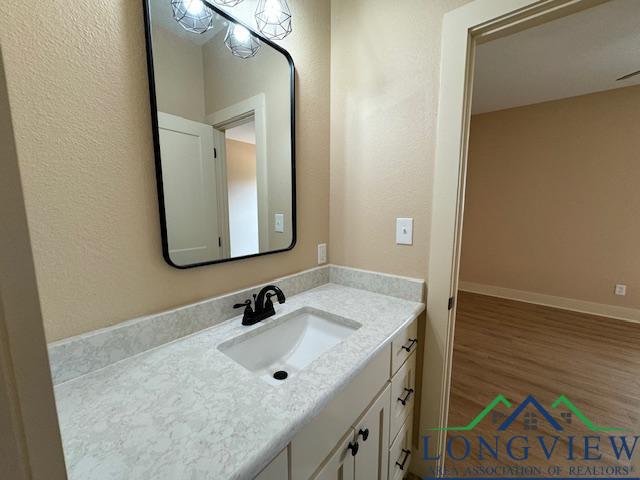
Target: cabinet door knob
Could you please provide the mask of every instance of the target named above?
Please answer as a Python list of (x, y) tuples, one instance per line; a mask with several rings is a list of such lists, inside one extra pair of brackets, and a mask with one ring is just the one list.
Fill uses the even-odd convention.
[(418, 343), (418, 339), (409, 339), (409, 344), (407, 345), (402, 345), (404, 346), (400, 347), (408, 352), (412, 352), (411, 351), (414, 346), (414, 345)]
[(363, 429), (360, 429), (358, 433), (358, 436), (362, 436), (363, 443), (364, 442), (366, 442), (369, 436), (369, 429), (367, 428)]
[(397, 401), (401, 402), (403, 406), (406, 406), (407, 403), (414, 392), (414, 389), (412, 389), (404, 388), (404, 389), (406, 393), (404, 397), (405, 398), (399, 397), (398, 396)]
[(349, 442), (348, 446), (348, 450), (352, 450), (351, 451), (352, 456), (356, 456), (358, 452), (359, 448), (359, 445), (357, 441), (353, 443), (351, 442)]
[(411, 451), (407, 449), (402, 449), (402, 453), (405, 455), (403, 460), (401, 461), (403, 462), (396, 461), (396, 465), (401, 469), (399, 470), (404, 470), (406, 463), (409, 458), (411, 454)]

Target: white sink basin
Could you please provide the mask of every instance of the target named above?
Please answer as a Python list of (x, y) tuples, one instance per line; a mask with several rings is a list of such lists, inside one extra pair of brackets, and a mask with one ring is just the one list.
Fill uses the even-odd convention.
[(312, 308), (306, 307), (278, 318), (260, 327), (221, 344), (219, 350), (248, 370), (255, 373), (266, 382), (275, 385), (284, 382), (273, 377), (276, 372), (286, 372), (286, 378), (290, 378), (318, 357), (342, 341), (362, 325), (357, 322)]

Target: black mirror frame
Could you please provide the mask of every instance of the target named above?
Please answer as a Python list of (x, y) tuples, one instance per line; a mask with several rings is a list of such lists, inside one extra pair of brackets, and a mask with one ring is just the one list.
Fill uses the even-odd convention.
[(160, 148), (154, 66), (153, 61), (153, 49), (151, 33), (151, 25), (150, 0), (142, 0), (144, 15), (146, 54), (148, 75), (150, 108), (155, 160), (155, 169), (162, 243), (162, 253), (165, 261), (171, 266), (181, 270), (274, 254), (292, 250), (297, 242), (297, 216), (296, 193), (296, 146), (295, 127), (296, 123), (295, 84), (295, 66), (292, 58), (288, 51), (271, 41), (249, 26), (233, 17), (206, 0), (202, 0), (205, 5), (227, 21), (236, 23), (244, 27), (262, 42), (281, 53), (289, 63), (290, 71), (291, 162), (292, 194), (292, 242), (287, 248), (254, 254), (187, 265), (177, 265), (170, 259), (166, 217)]

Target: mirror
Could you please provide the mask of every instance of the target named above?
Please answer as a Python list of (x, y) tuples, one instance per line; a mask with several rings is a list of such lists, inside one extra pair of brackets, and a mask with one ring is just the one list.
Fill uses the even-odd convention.
[(294, 66), (291, 58), (285, 50), (253, 31), (207, 1), (199, 0), (145, 0), (146, 41), (160, 214), (164, 257), (169, 264), (178, 268), (187, 268), (288, 250), (294, 247), (296, 236), (294, 133)]

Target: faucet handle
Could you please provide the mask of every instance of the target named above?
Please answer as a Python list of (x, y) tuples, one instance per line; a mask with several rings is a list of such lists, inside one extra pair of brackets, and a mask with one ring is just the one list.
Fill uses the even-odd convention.
[(272, 297), (277, 296), (273, 293), (267, 293), (265, 297), (266, 297), (265, 305), (265, 309), (269, 309), (273, 308), (273, 303), (271, 299)]
[(243, 308), (251, 310), (251, 301), (249, 298), (242, 303), (236, 304), (233, 307), (234, 309)]

